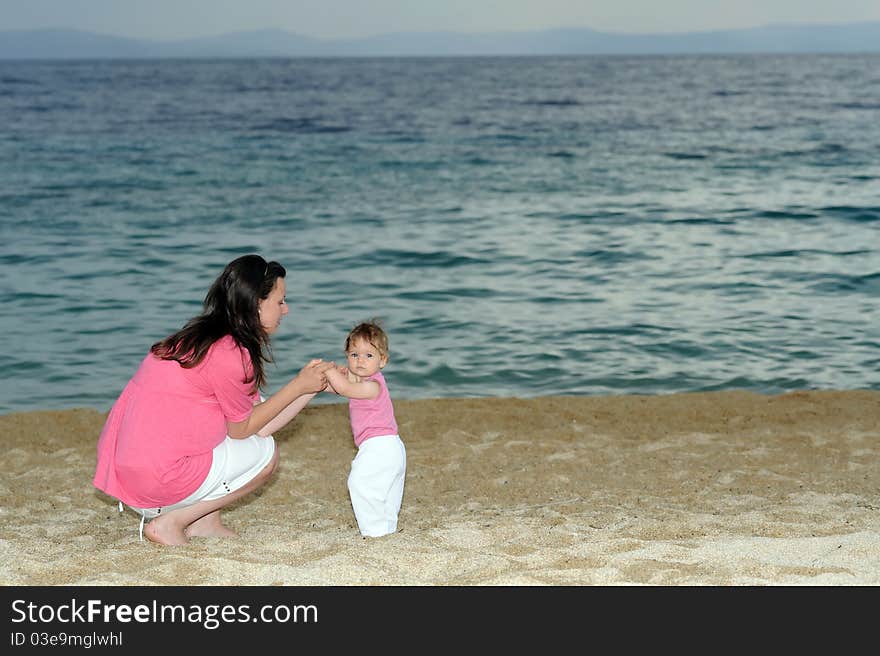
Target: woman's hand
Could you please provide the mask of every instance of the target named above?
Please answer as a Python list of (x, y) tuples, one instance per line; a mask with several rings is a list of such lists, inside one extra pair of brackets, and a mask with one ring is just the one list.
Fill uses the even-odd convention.
[(325, 373), (327, 370), (336, 366), (334, 362), (325, 362), (320, 359), (313, 359), (300, 370), (296, 377), (303, 385), (308, 392), (320, 392), (326, 389), (328, 383)]

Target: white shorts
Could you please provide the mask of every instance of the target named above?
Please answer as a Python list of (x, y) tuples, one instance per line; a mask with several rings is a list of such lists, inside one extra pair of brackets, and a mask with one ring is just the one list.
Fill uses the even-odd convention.
[(215, 500), (239, 489), (256, 477), (269, 463), (275, 451), (275, 445), (273, 436), (264, 437), (253, 435), (243, 439), (234, 439), (227, 436), (213, 451), (213, 461), (206, 479), (196, 491), (181, 501), (171, 505), (155, 508), (138, 508), (129, 506), (144, 518), (151, 519), (165, 512), (184, 507), (203, 501)]
[(359, 446), (357, 455), (352, 462), (348, 483), (351, 502), (361, 534), (366, 537), (377, 537), (396, 532), (399, 512), (403, 496), (406, 465), (406, 453), (404, 445), (398, 435), (388, 435), (368, 438)]

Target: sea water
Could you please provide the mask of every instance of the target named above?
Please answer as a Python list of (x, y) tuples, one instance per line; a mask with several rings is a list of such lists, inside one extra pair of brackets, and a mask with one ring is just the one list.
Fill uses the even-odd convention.
[(0, 62), (0, 413), (81, 406), (107, 410), (151, 345), (199, 312), (207, 287), (229, 260), (255, 251), (286, 266), (290, 312), (273, 340), (274, 363), (267, 368), (270, 394), (315, 356), (342, 362), (345, 332), (360, 320), (378, 316), (389, 332), (391, 353), (385, 373), (394, 398), (642, 394), (741, 389), (769, 394), (801, 389), (880, 389), (880, 55), (764, 56), (298, 59)]

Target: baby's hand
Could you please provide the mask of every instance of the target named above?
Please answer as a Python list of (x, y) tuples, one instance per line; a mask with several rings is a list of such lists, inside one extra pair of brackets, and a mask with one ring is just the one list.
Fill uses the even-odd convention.
[(357, 383), (361, 382), (361, 378), (358, 376), (350, 372), (350, 371), (347, 367), (343, 365), (338, 365), (337, 369), (341, 374), (347, 377), (348, 381), (353, 383)]

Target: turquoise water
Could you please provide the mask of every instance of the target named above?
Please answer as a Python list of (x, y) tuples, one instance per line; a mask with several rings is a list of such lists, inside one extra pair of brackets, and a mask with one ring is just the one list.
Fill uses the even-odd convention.
[(0, 62), (0, 322), (6, 346), (0, 354), (0, 412), (85, 406), (107, 410), (149, 347), (198, 312), (206, 288), (228, 260), (256, 251), (287, 266), (290, 313), (276, 337), (269, 393), (313, 357), (341, 359), (342, 340), (351, 324), (374, 315), (383, 318), (393, 349), (386, 375), (395, 398), (639, 394), (734, 389), (773, 393), (796, 389), (880, 389), (880, 56), (800, 56), (349, 59), (312, 60)]

